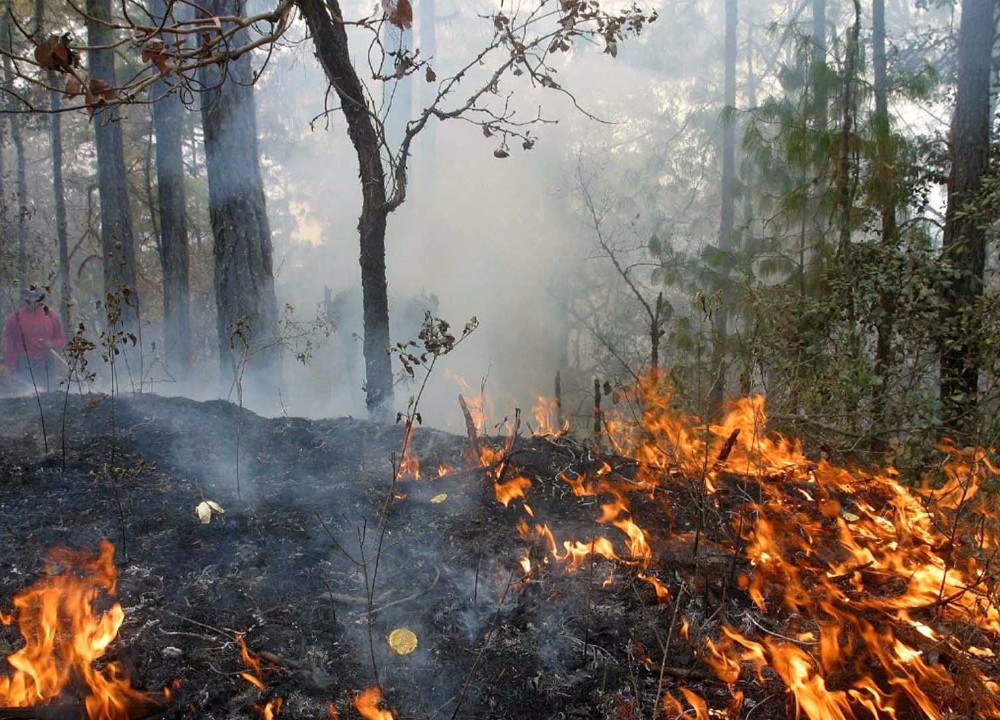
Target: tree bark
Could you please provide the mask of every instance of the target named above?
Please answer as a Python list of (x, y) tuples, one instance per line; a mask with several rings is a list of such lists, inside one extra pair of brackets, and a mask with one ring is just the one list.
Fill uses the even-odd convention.
[(62, 78), (54, 71), (49, 71), (48, 80), (50, 87), (50, 108), (52, 112), (51, 118), (50, 137), (52, 156), (53, 190), (56, 227), (56, 238), (59, 263), (60, 305), (60, 315), (63, 325), (67, 332), (72, 333), (71, 325), (72, 290), (70, 277), (65, 191), (63, 175), (63, 151), (60, 107), (62, 94), (56, 89)]
[(826, 78), (826, 59), (827, 49), (826, 26), (826, 0), (812, 0), (812, 17), (813, 53), (812, 62), (813, 116), (816, 129), (821, 132), (825, 131), (828, 125), (828, 92)]
[[(223, 386), (236, 384), (240, 392), (246, 388), (274, 397), (273, 389), (280, 384), (281, 352), (277, 329), (278, 317), (272, 265), (272, 244), (260, 167), (252, 68), (249, 55), (244, 54), (223, 64), (203, 67), (200, 75), (204, 88), (201, 107), (209, 188), (209, 211), (214, 237), (214, 283), (217, 306), (217, 330)], [(210, 16), (243, 14), (243, 0), (208, 0), (200, 6)], [(246, 43), (245, 31), (240, 31), (230, 42), (237, 46)]]
[[(726, 0), (725, 4), (724, 99), (722, 157), (722, 196), (720, 226), (718, 239), (719, 249), (729, 257), (734, 248), (735, 204), (736, 179), (735, 174), (735, 125), (737, 34), (738, 12), (737, 0)], [(731, 299), (727, 264), (723, 281), (721, 303), (716, 318), (716, 324), (712, 355), (712, 385), (709, 395), (709, 405), (713, 414), (721, 410), (725, 396), (727, 368), (725, 356), (725, 347), (727, 340)]]
[[(156, 164), (160, 239), (159, 248), (163, 279), (164, 307), (163, 339), (166, 369), (172, 376), (186, 378), (191, 372), (191, 339), (189, 281), (189, 260), (183, 156), (183, 134), (185, 127), (185, 109), (178, 93), (170, 92), (171, 86), (165, 78), (160, 78), (151, 91), (155, 101), (152, 110), (156, 141)], [(168, 10), (164, 0), (151, 0), (150, 9), (154, 24), (162, 22)]]
[(393, 398), (392, 375), (389, 353), (388, 308), (385, 257), (385, 239), (388, 209), (386, 203), (385, 177), (381, 157), (381, 145), (363, 87), (350, 58), (347, 37), (338, 0), (302, 0), (298, 3), (314, 40), (318, 59), (339, 98), (348, 127), (348, 134), (358, 156), (363, 203), (358, 227), (360, 238), (364, 326), (364, 353), (366, 368), (366, 405), (372, 419), (387, 420), (391, 412)]
[[(140, 318), (136, 270), (135, 244), (124, 156), (120, 114), (117, 107), (98, 107), (92, 116), (95, 127), (98, 165), (98, 182), (101, 210), (101, 235), (104, 289), (107, 296), (117, 296), (120, 302), (121, 316), (121, 328), (128, 332), (137, 332)], [(113, 46), (114, 36), (107, 24), (111, 18), (110, 0), (86, 0), (88, 45), (106, 48), (87, 52), (90, 74), (93, 78), (105, 81), (113, 88), (117, 86)]]
[[(896, 219), (897, 185), (894, 155), (891, 144), (888, 102), (886, 48), (885, 43), (885, 0), (872, 0), (873, 88), (875, 107), (874, 124), (877, 158), (874, 181), (881, 220), (881, 239), (886, 252), (893, 252), (896, 241)], [(887, 396), (894, 353), (893, 342), (896, 309), (894, 293), (891, 288), (880, 287), (878, 315), (875, 322), (876, 340), (874, 372), (878, 381), (872, 391), (872, 414), (875, 431), (871, 444), (873, 452), (884, 452), (887, 447), (877, 432), (885, 428), (887, 407)]]
[(975, 326), (974, 309), (983, 291), (986, 239), (982, 220), (969, 207), (979, 193), (988, 164), (990, 133), (990, 69), (994, 34), (994, 8), (992, 0), (962, 0), (958, 53), (959, 70), (956, 103), (951, 126), (951, 167), (942, 254), (942, 260), (951, 277), (945, 293), (947, 313), (942, 320), (943, 335), (940, 388), (943, 429), (963, 440), (971, 440), (975, 434), (979, 370), (981, 361)]
[[(17, 261), (19, 288), (24, 289), (29, 285), (27, 254), (27, 222), (28, 216), (25, 149), (20, 115), (13, 115), (9, 123), (11, 139), (16, 153), (15, 176), (15, 189), (18, 212), (17, 219)], [(15, 76), (11, 55), (14, 51), (9, 10), (5, 10), (3, 19), (0, 23), (0, 41), (7, 52), (3, 58), (6, 83), (13, 84)]]
[[(852, 275), (854, 268), (852, 241), (853, 222), (852, 215), (854, 196), (851, 174), (851, 143), (854, 127), (854, 76), (856, 72), (861, 18), (860, 0), (853, 0), (855, 21), (849, 30), (846, 44), (843, 93), (841, 100), (841, 117), (840, 140), (836, 178), (837, 200), (839, 215), (839, 229), (838, 252), (841, 265), (848, 278)], [(846, 283), (847, 298), (848, 350), (852, 360), (860, 355), (860, 341), (857, 320), (856, 301), (852, 284)]]

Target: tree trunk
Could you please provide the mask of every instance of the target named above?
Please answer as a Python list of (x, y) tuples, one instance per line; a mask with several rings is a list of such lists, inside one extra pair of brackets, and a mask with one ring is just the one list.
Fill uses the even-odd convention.
[[(853, 134), (854, 82), (857, 63), (861, 17), (860, 0), (854, 0), (855, 21), (849, 30), (846, 44), (843, 94), (841, 100), (841, 117), (840, 142), (836, 178), (839, 226), (838, 254), (841, 267), (848, 278), (852, 277), (854, 267), (852, 240), (853, 221), (852, 214), (854, 199), (853, 185), (851, 179), (851, 142)], [(860, 352), (860, 344), (856, 305), (853, 287), (849, 281), (846, 285), (847, 296), (848, 350), (852, 360), (858, 359)]]
[[(156, 162), (160, 239), (159, 248), (163, 279), (164, 307), (163, 340), (166, 370), (175, 377), (187, 378), (191, 370), (191, 338), (189, 284), (189, 254), (184, 182), (183, 147), (183, 134), (185, 127), (185, 109), (178, 93), (168, 93), (171, 87), (165, 78), (161, 78), (152, 89), (152, 97), (157, 100), (152, 108), (156, 142)], [(161, 23), (167, 12), (165, 0), (151, 0), (150, 10), (154, 23)]]
[[(737, 35), (738, 13), (737, 0), (725, 0), (725, 41), (724, 62), (725, 66), (722, 159), (722, 197), (720, 226), (718, 240), (720, 250), (728, 256), (734, 250), (735, 202), (735, 124)], [(727, 265), (724, 271), (721, 302), (716, 318), (715, 335), (712, 354), (712, 385), (709, 396), (710, 408), (713, 414), (721, 411), (726, 389), (727, 363), (725, 357), (725, 347), (727, 340), (731, 298)]]
[[(104, 290), (107, 296), (115, 296), (120, 300), (121, 328), (128, 332), (137, 332), (140, 318), (136, 270), (135, 245), (125, 166), (120, 114), (118, 107), (96, 108), (92, 121), (95, 125), (98, 166), (98, 183), (101, 209), (101, 236)], [(107, 24), (111, 17), (110, 0), (87, 0), (87, 17), (88, 45), (106, 48), (87, 52), (91, 77), (107, 82), (112, 88), (117, 87), (113, 46), (115, 39)]]
[(56, 71), (48, 71), (48, 82), (50, 86), (50, 104), (51, 116), (50, 137), (52, 156), (53, 187), (57, 246), (59, 262), (60, 314), (63, 326), (67, 331), (72, 334), (71, 323), (72, 292), (70, 276), (65, 195), (65, 187), (63, 177), (63, 152), (60, 107), (62, 94), (56, 89), (62, 79)]
[[(60, 106), (61, 102), (60, 93), (57, 89), (64, 80), (56, 70), (48, 70), (47, 81), (50, 88), (49, 95), (50, 125), (50, 143), (52, 155), (53, 193), (57, 250), (59, 262), (59, 308), (62, 325), (68, 332), (72, 332), (70, 325), (70, 310), (72, 302), (69, 267), (69, 256), (63, 174), (63, 156)], [(34, 37), (43, 38), (45, 0), (35, 0), (35, 20)]]
[[(893, 153), (891, 145), (888, 105), (886, 49), (885, 44), (885, 0), (873, 0), (872, 7), (873, 26), (872, 31), (875, 114), (874, 119), (877, 159), (874, 182), (881, 220), (881, 241), (887, 253), (893, 252), (896, 240), (896, 211), (897, 185)], [(875, 322), (876, 340), (874, 373), (878, 381), (872, 391), (872, 414), (875, 433), (871, 443), (873, 452), (883, 452), (887, 449), (884, 441), (877, 433), (886, 427), (887, 395), (894, 351), (892, 339), (894, 331), (896, 311), (894, 293), (888, 288), (880, 287), (878, 316)]]
[(300, 0), (299, 5), (314, 40), (319, 61), (338, 96), (348, 125), (348, 134), (358, 156), (363, 203), (358, 229), (360, 236), (364, 326), (364, 352), (366, 367), (366, 406), (373, 419), (387, 420), (391, 412), (393, 396), (391, 364), (389, 354), (388, 309), (385, 258), (385, 240), (387, 216), (385, 178), (380, 153), (381, 147), (362, 85), (350, 58), (348, 43), (338, 0)]
[[(214, 238), (214, 282), (217, 307), (217, 329), (223, 386), (263, 393), (271, 400), (276, 396), (275, 389), (280, 386), (281, 352), (277, 329), (278, 317), (272, 265), (272, 245), (260, 167), (252, 68), (249, 55), (245, 54), (222, 65), (212, 65), (202, 68), (200, 78), (204, 87), (201, 107), (209, 188), (209, 212)], [(243, 14), (243, 0), (207, 0), (201, 6), (208, 16)], [(229, 43), (238, 46), (247, 42), (246, 31), (239, 31)]]
[[(27, 254), (27, 222), (28, 216), (25, 149), (21, 123), (21, 116), (15, 116), (10, 123), (11, 136), (16, 153), (16, 174), (17, 222), (18, 271), (21, 289), (25, 288), (29, 285)], [(5, 62), (9, 64), (10, 58), (5, 55)], [(8, 70), (8, 77), (12, 77), (10, 70)]]
[(813, 100), (813, 117), (816, 129), (821, 132), (825, 131), (828, 125), (828, 91), (826, 77), (826, 58), (827, 50), (826, 27), (826, 0), (812, 0), (812, 18), (813, 50), (811, 74), (812, 78)]
[[(28, 217), (25, 149), (20, 115), (13, 115), (10, 120), (10, 134), (16, 153), (15, 178), (15, 190), (18, 210), (17, 229), (17, 264), (20, 288), (24, 289), (29, 285), (27, 255), (27, 221)], [(0, 41), (7, 52), (3, 58), (6, 83), (12, 84), (15, 76), (11, 55), (14, 51), (9, 11), (5, 9), (3, 20), (0, 24)]]
[(945, 295), (947, 310), (942, 322), (943, 335), (940, 388), (943, 430), (968, 441), (975, 436), (980, 353), (978, 346), (974, 310), (983, 290), (983, 277), (985, 262), (985, 233), (982, 221), (976, 212), (969, 212), (968, 204), (975, 201), (988, 165), (990, 132), (990, 69), (994, 32), (994, 9), (992, 0), (963, 0), (958, 49), (959, 70), (956, 103), (951, 129), (951, 167), (942, 255), (942, 260), (951, 277)]

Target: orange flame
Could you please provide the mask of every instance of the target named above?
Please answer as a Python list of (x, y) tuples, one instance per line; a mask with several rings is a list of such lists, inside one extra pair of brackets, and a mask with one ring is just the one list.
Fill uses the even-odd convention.
[(527, 477), (519, 476), (503, 483), (497, 482), (494, 483), (494, 488), (496, 499), (506, 507), (515, 499), (526, 499), (526, 490), (532, 486), (531, 482)]
[(564, 419), (560, 421), (559, 417), (560, 413), (558, 403), (555, 399), (538, 396), (536, 405), (533, 409), (533, 414), (536, 423), (535, 434), (543, 436), (555, 436), (569, 431), (569, 421)]
[(47, 575), (30, 588), (14, 597), (12, 614), (0, 617), (5, 626), (16, 620), (25, 642), (24, 647), (9, 656), (6, 661), (15, 670), (11, 676), (0, 677), (0, 706), (29, 707), (47, 704), (60, 695), (71, 681), (82, 679), (89, 693), (84, 699), (88, 720), (122, 720), (144, 713), (154, 702), (151, 697), (133, 688), (125, 668), (117, 662), (111, 662), (98, 669), (93, 666), (115, 638), (124, 618), (122, 607), (117, 601), (104, 613), (95, 607), (102, 596), (113, 597), (116, 593), (117, 576), (113, 562), (114, 546), (105, 539), (96, 554), (62, 548), (52, 551), (47, 558)]
[(274, 720), (278, 715), (283, 705), (283, 698), (277, 697), (267, 703), (261, 711), (264, 720)]
[(363, 691), (354, 701), (355, 707), (365, 720), (395, 720), (391, 711), (379, 709), (379, 706), (382, 702), (382, 694), (381, 689), (377, 686), (373, 686)]
[[(244, 637), (244, 633), (239, 633), (234, 636), (240, 649), (242, 659), (251, 670), (240, 672), (240, 676), (263, 692), (268, 691), (263, 679), (263, 669), (259, 658), (248, 649)], [(273, 720), (278, 717), (284, 701), (282, 697), (276, 697), (266, 703), (263, 707), (257, 706), (257, 709), (265, 720)]]

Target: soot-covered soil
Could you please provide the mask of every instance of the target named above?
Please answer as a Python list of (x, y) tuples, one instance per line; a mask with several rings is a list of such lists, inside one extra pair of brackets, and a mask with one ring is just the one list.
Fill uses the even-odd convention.
[[(9, 611), (13, 597), (43, 574), (45, 554), (57, 545), (96, 551), (103, 537), (114, 542), (125, 621), (110, 655), (131, 667), (135, 684), (151, 692), (176, 682), (178, 691), (161, 714), (168, 717), (251, 718), (269, 698), (284, 698), (280, 717), (323, 719), (332, 705), (343, 719), (359, 717), (351, 699), (378, 681), (395, 718), (649, 718), (658, 694), (687, 686), (724, 705), (729, 694), (682, 636), (674, 602), (657, 603), (655, 588), (630, 565), (588, 560), (573, 572), (545, 559), (546, 547), (519, 534), (518, 521), (546, 522), (559, 539), (608, 537), (625, 557), (624, 533), (597, 523), (602, 498), (575, 497), (559, 474), (580, 475), (608, 462), (612, 472), (627, 480), (632, 467), (627, 459), (604, 457), (572, 438), (519, 438), (510, 450), (507, 478), (518, 471), (533, 481), (528, 498), (533, 520), (519, 501), (504, 508), (494, 497), (492, 481), (466, 459), (466, 438), (419, 428), (413, 447), (426, 473), (443, 464), (456, 468), (441, 478), (399, 482), (388, 505), (393, 456), (400, 451), (404, 429), (351, 419), (262, 418), (228, 403), (148, 396), (46, 396), (0, 400), (0, 610)], [(689, 537), (697, 515), (676, 497), (668, 515), (656, 501), (639, 494), (632, 499), (634, 519), (646, 530), (657, 557), (648, 571), (684, 600), (684, 614), (732, 612), (731, 581), (739, 569), (733, 557), (701, 552), (670, 538)], [(246, 668), (234, 638), (237, 632), (263, 661), (264, 693), (239, 676)], [(784, 717), (784, 699), (773, 693), (745, 702), (756, 718)], [(392, 653), (386, 637), (401, 626), (416, 633), (419, 647), (407, 656)], [(16, 628), (0, 627), (0, 674), (11, 670), (2, 660), (22, 644)], [(203, 525), (193, 511), (204, 499), (218, 503), (226, 512)], [(520, 560), (528, 554), (536, 565), (527, 582)], [(374, 604), (369, 614), (365, 591), (375, 577)], [(381, 521), (387, 530), (378, 551)]]

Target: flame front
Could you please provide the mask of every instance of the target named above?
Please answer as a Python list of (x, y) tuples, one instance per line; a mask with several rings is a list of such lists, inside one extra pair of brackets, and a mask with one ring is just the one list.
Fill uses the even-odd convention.
[[(763, 397), (740, 399), (722, 421), (712, 426), (670, 411), (670, 392), (644, 381), (636, 391), (641, 422), (607, 416), (608, 439), (618, 453), (635, 459), (635, 471), (624, 477), (605, 464), (585, 474), (562, 473), (559, 477), (577, 497), (600, 498), (595, 523), (622, 533), (579, 540), (558, 538), (546, 523), (523, 519), (517, 526), (530, 551), (520, 561), (527, 577), (550, 558), (572, 571), (599, 558), (635, 567), (637, 578), (653, 586), (657, 603), (682, 602), (655, 575), (656, 542), (670, 542), (676, 551), (709, 552), (744, 570), (733, 578), (755, 607), (742, 611), (757, 618), (740, 626), (703, 626), (698, 632), (700, 657), (730, 689), (728, 708), (713, 708), (688, 687), (664, 694), (663, 709), (668, 716), (737, 717), (745, 699), (736, 686), (749, 670), (763, 686), (780, 678), (794, 708), (789, 715), (810, 720), (921, 717), (943, 720), (958, 717), (1000, 718), (995, 662), (1000, 639), (1000, 611), (992, 562), (998, 547), (998, 519), (982, 489), (999, 474), (986, 451), (939, 447), (949, 458), (917, 489), (903, 485), (896, 470), (861, 470), (806, 458), (801, 444), (767, 432)], [(674, 501), (696, 502), (721, 523), (717, 532), (667, 533), (670, 522), (640, 527), (631, 505), (640, 494), (665, 514), (691, 516)], [(495, 483), (496, 497), (504, 505), (529, 498), (533, 482), (512, 474), (513, 479)], [(489, 467), (503, 462), (504, 452), (484, 447), (482, 465)], [(679, 634), (688, 642), (690, 624), (685, 617)], [(547, 434), (553, 427), (539, 422)]]
[(26, 645), (6, 658), (14, 673), (0, 678), (0, 707), (31, 707), (52, 703), (72, 684), (82, 680), (89, 694), (82, 698), (88, 720), (122, 720), (144, 714), (154, 702), (151, 697), (133, 688), (125, 668), (119, 662), (109, 662), (99, 669), (94, 666), (115, 639), (125, 615), (117, 601), (104, 613), (97, 608), (103, 597), (113, 597), (116, 592), (117, 577), (113, 561), (114, 547), (109, 541), (102, 541), (98, 554), (62, 549), (53, 550), (47, 558), (47, 575), (30, 588), (15, 596), (11, 615), (0, 614), (0, 621), (7, 625), (16, 622)]
[(377, 686), (373, 686), (362, 692), (354, 701), (355, 707), (365, 720), (395, 720), (391, 711), (380, 709), (379, 706), (382, 701), (382, 694), (381, 689)]

